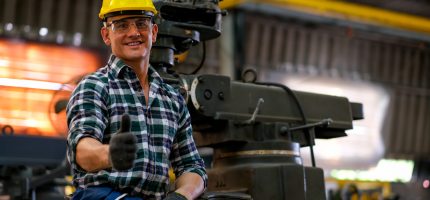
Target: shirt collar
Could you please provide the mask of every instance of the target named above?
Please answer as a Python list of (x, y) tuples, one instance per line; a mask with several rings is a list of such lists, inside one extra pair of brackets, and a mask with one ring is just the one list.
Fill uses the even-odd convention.
[(114, 55), (112, 54), (109, 59), (108, 61), (108, 65), (112, 74), (115, 76), (113, 77), (122, 78), (123, 78), (123, 74), (125, 70), (128, 66), (120, 59)]
[[(128, 71), (134, 74), (135, 75), (134, 71), (126, 64), (119, 58), (112, 54), (109, 59), (108, 61), (108, 65), (114, 77), (120, 78), (124, 78), (124, 74)], [(148, 79), (150, 83), (154, 83), (153, 82), (157, 85), (158, 85), (163, 82), (161, 77), (157, 71), (150, 65), (148, 69)]]

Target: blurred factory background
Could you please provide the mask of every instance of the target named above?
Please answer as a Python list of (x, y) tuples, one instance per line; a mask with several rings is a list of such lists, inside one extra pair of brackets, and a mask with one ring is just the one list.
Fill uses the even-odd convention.
[[(430, 0), (223, 0), (219, 5), (228, 11), (222, 22), (222, 35), (215, 40), (197, 45), (188, 52), (184, 61), (174, 68), (180, 73), (191, 73), (204, 59), (204, 67), (198, 73), (207, 73), (228, 75), (233, 79), (240, 79), (243, 70), (252, 69), (258, 72), (258, 80), (281, 83), (297, 90), (348, 97), (350, 101), (363, 103), (365, 120), (354, 121), (354, 129), (349, 131), (347, 137), (330, 140), (318, 140), (315, 147), (316, 165), (324, 169), (327, 192), (332, 200), (344, 190), (361, 190), (361, 199), (430, 199)], [(26, 178), (34, 185), (27, 186), (28, 192), (34, 192), (48, 181), (57, 181), (59, 185), (67, 185), (67, 181), (61, 182), (62, 171), (55, 171), (58, 165), (64, 165), (66, 129), (64, 103), (79, 78), (102, 66), (109, 54), (100, 37), (98, 16), (101, 0), (0, 0), (0, 131), (0, 199), (7, 199), (9, 193), (19, 193), (27, 190), (13, 191), (7, 190), (11, 181)], [(41, 166), (49, 168), (19, 173), (11, 177), (16, 167)], [(302, 148), (302, 154), (305, 164), (309, 160), (307, 148)], [(18, 139), (10, 139), (9, 135), (22, 136)], [(50, 175), (37, 177), (38, 174)]]

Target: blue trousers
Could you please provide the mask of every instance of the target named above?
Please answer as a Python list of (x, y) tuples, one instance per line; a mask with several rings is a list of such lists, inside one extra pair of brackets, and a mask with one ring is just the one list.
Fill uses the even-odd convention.
[[(89, 187), (85, 189), (78, 188), (74, 193), (72, 199), (73, 200), (114, 200), (124, 194), (114, 190), (112, 189), (114, 188), (103, 186), (92, 186), (94, 187)], [(142, 200), (141, 198), (135, 197), (130, 197), (126, 196), (120, 199), (123, 200)]]

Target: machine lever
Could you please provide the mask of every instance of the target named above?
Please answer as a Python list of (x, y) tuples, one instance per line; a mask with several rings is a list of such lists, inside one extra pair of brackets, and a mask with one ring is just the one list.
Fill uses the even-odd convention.
[(289, 132), (303, 129), (308, 129), (318, 127), (325, 127), (332, 123), (334, 121), (330, 118), (327, 118), (315, 123), (307, 124), (300, 126), (293, 127), (288, 129)]
[(262, 103), (264, 103), (264, 99), (263, 98), (259, 98), (255, 109), (254, 110), (254, 111), (250, 119), (246, 120), (241, 124), (245, 125), (249, 125), (254, 124), (257, 114)]

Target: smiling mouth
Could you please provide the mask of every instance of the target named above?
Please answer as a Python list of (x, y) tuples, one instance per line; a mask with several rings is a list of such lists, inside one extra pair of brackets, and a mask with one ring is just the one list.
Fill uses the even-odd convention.
[(137, 41), (136, 42), (132, 42), (125, 44), (128, 46), (137, 46), (143, 43), (144, 42)]

